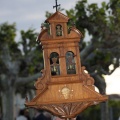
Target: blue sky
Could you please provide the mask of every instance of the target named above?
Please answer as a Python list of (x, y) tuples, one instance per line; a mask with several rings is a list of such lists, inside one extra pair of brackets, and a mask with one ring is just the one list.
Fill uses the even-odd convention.
[[(32, 27), (33, 28), (37, 31), (40, 31), (41, 22), (42, 24), (45, 20), (45, 12), (47, 11), (51, 12), (55, 12), (55, 8), (54, 10), (53, 7), (55, 4), (55, 0), (0, 0), (0, 24), (6, 22), (10, 23), (14, 23), (15, 21), (17, 29), (17, 32), (18, 34), (21, 29), (26, 30)], [(120, 68), (118, 68), (113, 74), (109, 76), (105, 76), (105, 77), (107, 84), (107, 92), (108, 94), (112, 93), (116, 93), (120, 94), (120, 87), (119, 89), (120, 81)], [(62, 8), (69, 10), (71, 8), (73, 8), (78, 0), (58, 0), (58, 4), (61, 4), (61, 8)], [(88, 0), (89, 3), (98, 3), (99, 7), (100, 6), (101, 2), (105, 1), (107, 2), (110, 0)], [(19, 34), (16, 35), (18, 35), (17, 39), (21, 39), (19, 37)]]

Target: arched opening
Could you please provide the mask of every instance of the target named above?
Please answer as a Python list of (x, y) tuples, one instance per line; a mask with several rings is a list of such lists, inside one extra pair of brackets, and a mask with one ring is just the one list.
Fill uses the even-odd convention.
[(66, 67), (67, 73), (68, 74), (76, 74), (76, 66), (74, 57), (74, 53), (70, 51), (69, 50), (66, 54), (66, 63), (67, 69)]
[(56, 36), (62, 36), (63, 34), (63, 30), (61, 25), (59, 24), (57, 25), (56, 26)]
[(59, 60), (59, 54), (55, 52), (52, 52), (50, 55), (50, 60), (51, 74), (52, 76), (56, 75), (60, 75), (60, 71)]

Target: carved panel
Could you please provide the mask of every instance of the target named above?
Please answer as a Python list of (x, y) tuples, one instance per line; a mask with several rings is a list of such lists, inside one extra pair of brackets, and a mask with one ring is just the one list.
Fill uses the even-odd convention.
[(63, 118), (72, 118), (76, 117), (76, 115), (83, 111), (85, 109), (90, 105), (94, 103), (92, 102), (88, 101), (90, 102), (82, 102), (68, 103), (57, 104), (43, 105), (38, 105), (37, 109), (38, 108), (39, 109), (43, 109), (49, 111), (54, 114)]

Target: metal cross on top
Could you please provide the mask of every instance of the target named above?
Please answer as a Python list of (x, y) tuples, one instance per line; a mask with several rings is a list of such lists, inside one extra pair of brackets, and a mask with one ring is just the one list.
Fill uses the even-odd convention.
[(56, 1), (56, 5), (52, 7), (55, 8), (56, 6), (56, 10), (57, 12), (57, 7), (61, 5), (59, 4), (58, 6), (57, 1), (57, 0)]

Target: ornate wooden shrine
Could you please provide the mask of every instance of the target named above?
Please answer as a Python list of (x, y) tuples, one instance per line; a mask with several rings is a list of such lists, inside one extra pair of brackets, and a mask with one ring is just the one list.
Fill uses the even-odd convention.
[(85, 66), (81, 67), (80, 57), (79, 44), (82, 34), (75, 26), (68, 28), (67, 24), (69, 19), (69, 18), (57, 10), (53, 15), (46, 20), (46, 21), (49, 25), (49, 29), (44, 29), (42, 28), (41, 32), (39, 35), (38, 40), (41, 42), (43, 50), (44, 60), (44, 70), (40, 71), (42, 72), (42, 77), (38, 78), (38, 79), (35, 84), (36, 92), (36, 96), (30, 101), (26, 101), (25, 105), (28, 107), (32, 107), (33, 108), (46, 110), (52, 113), (57, 116), (64, 118), (73, 118), (77, 115), (79, 114), (88, 107), (92, 105), (95, 105), (101, 102), (106, 101), (108, 97), (100, 94), (99, 93), (95, 91), (94, 82), (94, 80), (89, 74), (85, 73)]

